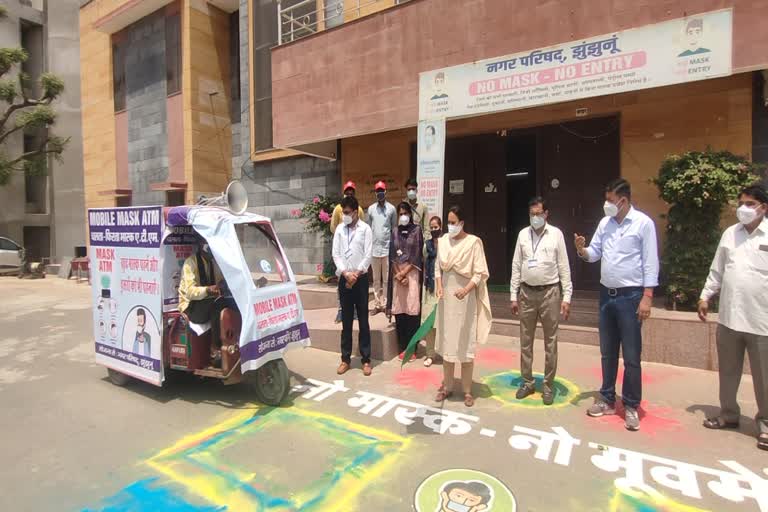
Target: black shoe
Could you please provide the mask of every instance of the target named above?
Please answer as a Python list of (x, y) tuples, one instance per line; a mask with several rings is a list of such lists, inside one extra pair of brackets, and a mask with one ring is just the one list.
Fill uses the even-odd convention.
[(542, 395), (542, 401), (544, 405), (549, 406), (553, 404), (554, 400), (554, 395), (553, 391), (547, 390), (545, 390)]
[(535, 385), (524, 384), (517, 390), (516, 397), (519, 401), (535, 393)]

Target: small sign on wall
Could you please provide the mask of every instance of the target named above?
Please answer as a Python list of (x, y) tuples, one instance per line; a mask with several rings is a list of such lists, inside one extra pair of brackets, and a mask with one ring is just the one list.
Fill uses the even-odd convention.
[(453, 195), (460, 195), (464, 193), (464, 180), (449, 180), (449, 193)]

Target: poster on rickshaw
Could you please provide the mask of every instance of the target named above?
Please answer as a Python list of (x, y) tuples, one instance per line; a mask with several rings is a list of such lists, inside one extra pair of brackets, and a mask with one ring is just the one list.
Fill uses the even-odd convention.
[(180, 285), (183, 266), (186, 259), (196, 251), (198, 239), (191, 226), (166, 227), (164, 238), (161, 250), (163, 263), (162, 275), (163, 291), (163, 312), (178, 311), (179, 297), (178, 290)]
[(93, 315), (96, 361), (119, 372), (156, 385), (161, 385), (163, 378), (163, 367), (161, 359), (162, 329), (161, 235), (163, 223), (162, 206), (89, 209), (90, 264), (92, 280)]

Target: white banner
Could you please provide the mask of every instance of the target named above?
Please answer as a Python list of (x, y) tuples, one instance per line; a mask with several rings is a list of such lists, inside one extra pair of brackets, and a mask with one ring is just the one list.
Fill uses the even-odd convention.
[[(261, 260), (258, 268), (252, 273), (247, 262), (239, 239), (236, 233), (236, 226), (240, 224), (259, 224), (272, 236), (272, 227), (266, 218), (248, 213), (240, 215), (234, 215), (219, 208), (195, 208), (189, 214), (189, 222), (196, 231), (206, 239), (224, 279), (234, 298), (242, 317), (242, 328), (239, 340), (242, 372), (257, 369), (268, 361), (281, 358), (286, 349), (310, 345), (309, 333), (294, 276), (282, 247), (275, 236), (270, 258)], [(254, 280), (275, 273), (283, 283), (261, 288), (257, 287)]]
[(732, 10), (728, 9), (673, 20), (526, 52), (420, 73), (419, 119), (450, 118), (502, 111), (663, 86), (729, 75), (732, 71)]
[(427, 206), (430, 216), (439, 216), (442, 220), (443, 208), (444, 166), (446, 133), (445, 132), (445, 118), (432, 121), (423, 120), (419, 122), (418, 129), (417, 160), (417, 175), (419, 200)]
[(156, 385), (161, 385), (164, 379), (162, 360), (161, 253), (162, 207), (136, 207), (89, 210), (90, 264), (92, 278), (93, 320), (97, 362), (126, 374)]

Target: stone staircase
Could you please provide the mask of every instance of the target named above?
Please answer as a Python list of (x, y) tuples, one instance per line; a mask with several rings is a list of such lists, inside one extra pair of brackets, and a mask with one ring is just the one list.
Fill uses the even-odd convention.
[[(338, 353), (341, 330), (341, 324), (334, 324), (337, 308), (337, 298), (336, 285), (320, 283), (316, 278), (305, 276), (298, 279), (299, 289), (313, 347)], [(572, 308), (570, 321), (561, 323), (559, 341), (589, 345), (600, 345), (597, 327), (598, 303), (597, 294), (592, 292), (579, 292), (572, 301)], [(394, 324), (390, 324), (382, 313), (370, 318), (372, 342), (372, 358), (380, 360), (388, 360), (398, 356), (397, 339)], [(519, 337), (519, 322), (510, 312), (509, 293), (491, 293), (491, 303), (494, 320), (492, 328), (492, 334), (514, 337)], [(353, 354), (357, 354), (357, 324), (355, 322)], [(536, 336), (539, 340), (544, 336), (540, 326)]]

